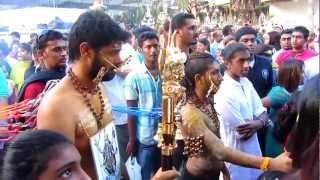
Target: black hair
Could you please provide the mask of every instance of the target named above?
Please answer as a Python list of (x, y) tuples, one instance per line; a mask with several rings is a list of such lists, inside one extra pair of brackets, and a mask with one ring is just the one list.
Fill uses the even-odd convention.
[(292, 34), (292, 31), (294, 30), (290, 29), (286, 29), (281, 32), (281, 36), (284, 34)]
[(292, 32), (299, 32), (303, 34), (305, 40), (307, 40), (309, 35), (309, 31), (306, 27), (302, 26), (298, 26), (294, 27), (294, 28)]
[(46, 47), (47, 46), (47, 42), (49, 41), (58, 40), (66, 40), (66, 39), (61, 32), (54, 30), (44, 30), (39, 36), (37, 44), (37, 48), (40, 49), (42, 49)]
[(26, 130), (28, 131), (22, 132), (10, 141), (8, 147), (7, 145), (5, 156), (3, 162), (2, 170), (0, 179), (11, 180), (23, 179), (26, 180), (33, 180), (37, 179), (42, 172), (47, 169), (49, 161), (55, 157), (59, 151), (67, 145), (71, 145), (73, 144), (62, 135), (58, 133), (52, 131), (46, 130)]
[(234, 41), (235, 41), (235, 37), (232, 35), (227, 35), (229, 36), (225, 36), (223, 40), (223, 45), (226, 46), (229, 42), (233, 40)]
[(11, 32), (10, 35), (11, 36), (18, 37), (16, 38), (20, 39), (20, 33), (18, 32)]
[(207, 47), (207, 49), (205, 50), (210, 51), (210, 43), (207, 38), (203, 38), (197, 41), (201, 42), (200, 43)]
[(26, 51), (31, 54), (32, 52), (32, 48), (30, 44), (26, 43), (22, 43), (19, 45), (19, 49), (20, 48)]
[(206, 46), (209, 46), (210, 44), (210, 43), (207, 38), (201, 38), (203, 39), (199, 39), (198, 41)]
[(172, 25), (171, 23), (172, 29), (173, 31), (180, 28), (185, 25), (185, 20), (188, 19), (195, 19), (194, 15), (189, 13), (185, 13), (181, 12), (183, 13), (179, 13), (172, 18), (172, 23), (171, 21)]
[(185, 76), (181, 83), (186, 89), (186, 96), (187, 100), (194, 95), (195, 83), (195, 75), (198, 74), (204, 74), (208, 69), (210, 64), (212, 64), (215, 60), (210, 54), (206, 53), (193, 53), (189, 55), (185, 64)]
[(153, 39), (157, 39), (158, 42), (159, 40), (158, 36), (155, 32), (149, 31), (145, 31), (147, 32), (144, 32), (139, 35), (137, 40), (138, 42), (139, 47), (142, 48), (143, 46), (144, 41)]
[(90, 46), (90, 47), (96, 51), (99, 51), (103, 47), (109, 45), (114, 42), (117, 41), (125, 42), (129, 38), (129, 33), (125, 31), (114, 21), (104, 12), (100, 10), (89, 10), (80, 15), (76, 22), (72, 26), (69, 36), (69, 58), (70, 62), (73, 62), (80, 57), (80, 43), (87, 42)]
[(270, 41), (269, 40), (269, 45), (272, 45), (276, 50), (280, 50), (281, 49), (280, 42), (281, 34), (279, 32), (275, 31), (270, 31), (272, 32), (268, 32), (269, 37)]
[(257, 31), (251, 27), (246, 26), (244, 27), (243, 27), (236, 31), (235, 36), (236, 41), (239, 41), (240, 39), (243, 35), (251, 34), (255, 35), (256, 38), (257, 36)]
[(168, 20), (166, 20), (163, 25), (163, 30), (167, 32), (169, 31), (170, 27), (170, 21)]
[(233, 43), (229, 45), (222, 50), (222, 54), (225, 62), (228, 62), (232, 60), (234, 56), (235, 53), (241, 51), (249, 51), (249, 50), (246, 46), (241, 43)]
[(277, 114), (274, 126), (272, 132), (276, 140), (280, 142), (281, 144), (285, 144), (285, 143), (290, 132), (294, 126), (297, 114), (297, 104), (299, 97), (301, 93), (300, 91), (297, 91), (293, 92), (288, 101), (282, 106), (280, 110)]
[(156, 31), (152, 28), (148, 26), (144, 26), (146, 25), (142, 26), (138, 28), (136, 28), (132, 33), (137, 39), (141, 33), (148, 31), (154, 32)]
[(5, 56), (7, 56), (10, 51), (10, 49), (8, 45), (5, 41), (1, 40), (0, 41), (0, 49), (1, 53)]
[(227, 25), (223, 27), (222, 32), (224, 36), (226, 36), (230, 35), (232, 31), (233, 25)]
[(257, 44), (254, 48), (254, 49), (253, 53), (257, 55), (258, 55), (271, 58), (273, 49), (274, 47), (270, 45), (266, 44)]

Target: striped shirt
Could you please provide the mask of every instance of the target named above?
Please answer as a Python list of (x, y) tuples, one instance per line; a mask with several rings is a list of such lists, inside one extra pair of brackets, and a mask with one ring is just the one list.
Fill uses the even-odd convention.
[[(144, 62), (138, 69), (133, 71), (134, 72), (129, 73), (125, 80), (125, 96), (126, 100), (137, 100), (138, 108), (146, 110), (151, 110), (154, 108), (161, 108), (162, 94), (160, 74), (155, 79), (144, 64)], [(157, 126), (160, 120), (160, 117), (140, 116), (136, 120), (136, 135), (139, 142), (145, 145), (152, 145), (156, 143), (154, 137), (157, 131)]]

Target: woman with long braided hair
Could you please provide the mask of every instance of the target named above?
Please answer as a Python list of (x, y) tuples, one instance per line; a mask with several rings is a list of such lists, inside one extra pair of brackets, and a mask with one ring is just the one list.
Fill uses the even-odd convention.
[(291, 160), (289, 159), (287, 154), (283, 154), (274, 159), (255, 156), (244, 153), (224, 146), (223, 142), (220, 140), (219, 123), (218, 115), (214, 108), (214, 101), (213, 96), (217, 91), (222, 80), (219, 70), (219, 66), (211, 56), (207, 54), (191, 54), (188, 59), (185, 65), (185, 77), (182, 84), (186, 89), (186, 97), (181, 107), (180, 111), (182, 118), (182, 124), (179, 125), (181, 129), (185, 142), (185, 154), (189, 157), (183, 167), (180, 179), (185, 180), (204, 180), (208, 179), (212, 180), (219, 179), (220, 172), (222, 172), (224, 179), (230, 179), (230, 176), (226, 167), (224, 161), (230, 162), (248, 167), (256, 168), (260, 168), (264, 170), (274, 169), (282, 171), (288, 171), (291, 167)]

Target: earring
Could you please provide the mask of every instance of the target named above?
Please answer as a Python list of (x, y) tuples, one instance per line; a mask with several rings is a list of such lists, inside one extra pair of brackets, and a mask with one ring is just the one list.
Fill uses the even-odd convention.
[(101, 82), (102, 81), (102, 77), (103, 78), (107, 71), (105, 67), (101, 67), (97, 75), (93, 80), (94, 83), (97, 84)]

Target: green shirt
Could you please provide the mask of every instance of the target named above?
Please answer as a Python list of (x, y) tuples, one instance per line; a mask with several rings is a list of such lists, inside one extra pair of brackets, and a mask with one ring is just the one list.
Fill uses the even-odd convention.
[(19, 90), (23, 84), (24, 82), (24, 75), (26, 71), (29, 67), (31, 63), (31, 61), (22, 60), (20, 61), (19, 61), (13, 65), (11, 73), (11, 77), (10, 78), (14, 81), (15, 85), (18, 89)]
[(279, 85), (275, 86), (274, 86), (267, 95), (267, 97), (269, 97), (271, 101), (271, 106), (269, 116), (272, 121), (274, 121), (277, 114), (277, 113), (285, 103), (289, 100), (290, 94), (285, 88)]

